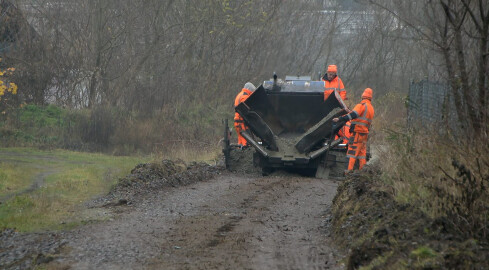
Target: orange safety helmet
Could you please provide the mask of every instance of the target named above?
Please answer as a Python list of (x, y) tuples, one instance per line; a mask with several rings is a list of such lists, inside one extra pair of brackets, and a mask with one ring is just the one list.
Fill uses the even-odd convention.
[(330, 72), (337, 73), (337, 66), (335, 65), (329, 65), (327, 69), (327, 72)]
[(363, 98), (361, 99), (367, 99), (371, 100), (373, 96), (373, 92), (371, 88), (366, 88), (363, 93), (361, 97)]

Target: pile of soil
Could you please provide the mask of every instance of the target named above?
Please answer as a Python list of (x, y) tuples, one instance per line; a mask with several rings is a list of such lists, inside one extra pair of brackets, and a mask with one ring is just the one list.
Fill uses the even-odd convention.
[(486, 258), (489, 248), (487, 241), (483, 243), (475, 240), (462, 237), (450, 224), (446, 218), (431, 219), (420, 210), (410, 205), (397, 203), (388, 188), (378, 180), (380, 173), (374, 168), (369, 168), (361, 174), (349, 176), (338, 188), (337, 193), (333, 201), (332, 213), (333, 213), (332, 232), (336, 242), (349, 253), (347, 265), (347, 269), (357, 269), (364, 266), (370, 269), (489, 269), (489, 262)]
[(165, 159), (157, 163), (151, 163), (139, 164), (132, 170), (130, 174), (125, 177), (120, 179), (116, 185), (107, 196), (115, 197), (121, 199), (131, 200), (134, 196), (142, 194), (167, 187), (185, 186), (196, 182), (208, 180), (222, 172), (225, 168), (218, 166), (213, 166), (203, 162), (192, 162), (188, 164), (181, 160), (174, 161)]

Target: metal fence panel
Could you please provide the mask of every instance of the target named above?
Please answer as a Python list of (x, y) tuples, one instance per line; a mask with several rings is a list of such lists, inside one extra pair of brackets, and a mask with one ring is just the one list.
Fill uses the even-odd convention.
[(457, 117), (453, 97), (448, 86), (441, 83), (424, 80), (416, 83), (412, 82), (409, 87), (408, 106), (408, 126), (413, 127), (419, 127), (448, 128), (453, 131), (458, 130)]

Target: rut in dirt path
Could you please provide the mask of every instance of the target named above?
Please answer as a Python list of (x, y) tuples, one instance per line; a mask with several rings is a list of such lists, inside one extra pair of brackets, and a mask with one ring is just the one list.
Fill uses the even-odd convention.
[[(31, 166), (38, 169), (42, 171), (37, 174), (32, 178), (30, 186), (22, 190), (6, 194), (7, 195), (0, 196), (0, 203), (3, 203), (14, 197), (32, 192), (40, 188), (43, 184), (45, 179), (49, 176), (53, 174), (59, 172), (52, 168), (48, 168), (38, 165), (34, 164)], [(32, 159), (45, 160), (57, 160), (54, 157), (45, 155), (33, 155), (25, 153), (21, 153), (6, 151), (0, 151), (0, 162), (6, 162), (12, 164), (26, 164), (26, 161), (20, 159), (20, 158), (27, 157)]]
[[(13, 192), (0, 196), (0, 203), (4, 203), (10, 199), (16, 196), (22, 195), (33, 192), (37, 190), (42, 187), (44, 183), (46, 178), (54, 174), (61, 172), (61, 170), (56, 168), (56, 165), (52, 164), (48, 165), (42, 165), (34, 163), (31, 167), (41, 171), (31, 178), (31, 185), (19, 191)], [(26, 164), (30, 163), (21, 158), (27, 158), (30, 160), (55, 163), (58, 162), (68, 163), (81, 165), (92, 164), (89, 162), (71, 161), (67, 161), (61, 160), (57, 157), (49, 155), (44, 155), (28, 153), (21, 153), (9, 151), (0, 151), (0, 162), (3, 162), (11, 164)]]
[(35, 191), (40, 188), (43, 184), (45, 179), (49, 176), (53, 174), (59, 172), (55, 170), (47, 170), (49, 171), (44, 171), (38, 174), (32, 179), (32, 183), (29, 187), (17, 192), (8, 194), (3, 196), (0, 196), (0, 203), (3, 203), (16, 196), (17, 196), (29, 193)]
[(75, 269), (229, 269), (342, 269), (343, 267), (338, 261), (341, 256), (332, 246), (328, 231), (328, 211), (336, 190), (336, 185), (333, 181), (296, 177), (263, 177), (239, 176), (227, 173), (212, 180), (188, 186), (168, 189), (150, 194), (130, 206), (121, 206), (121, 209), (133, 208), (114, 220), (86, 226), (65, 234), (67, 241), (66, 249), (49, 266), (58, 267), (69, 266)]

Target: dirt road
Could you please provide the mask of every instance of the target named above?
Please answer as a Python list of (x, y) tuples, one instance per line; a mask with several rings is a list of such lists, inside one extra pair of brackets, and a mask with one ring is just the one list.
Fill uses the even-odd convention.
[(172, 188), (146, 194), (143, 198), (129, 205), (113, 206), (111, 210), (122, 212), (115, 219), (104, 222), (84, 226), (62, 235), (65, 243), (62, 249), (47, 266), (47, 268), (76, 269), (342, 269), (339, 253), (332, 248), (328, 230), (329, 216), (328, 210), (334, 196), (337, 185), (332, 181), (286, 175), (279, 175), (266, 177), (256, 176), (241, 176), (227, 172), (209, 180), (191, 185)]

